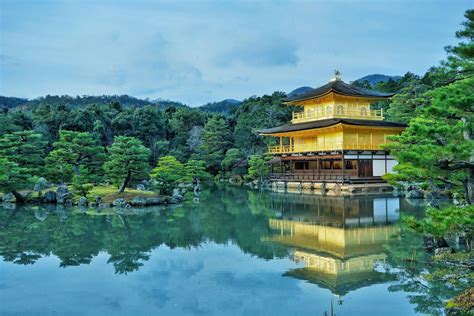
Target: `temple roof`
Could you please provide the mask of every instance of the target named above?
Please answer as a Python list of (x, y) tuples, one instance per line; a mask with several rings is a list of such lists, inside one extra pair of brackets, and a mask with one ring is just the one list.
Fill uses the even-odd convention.
[(261, 134), (271, 134), (285, 132), (291, 132), (312, 129), (322, 128), (327, 127), (341, 123), (349, 125), (363, 126), (374, 127), (407, 127), (407, 125), (403, 123), (392, 122), (388, 121), (370, 120), (346, 119), (340, 118), (332, 118), (330, 119), (320, 120), (308, 122), (292, 124), (285, 125), (258, 131)]
[(323, 96), (332, 92), (342, 95), (347, 96), (359, 97), (368, 98), (386, 98), (390, 97), (394, 95), (394, 93), (383, 93), (354, 86), (346, 83), (341, 80), (333, 80), (325, 85), (311, 90), (307, 92), (283, 99), (283, 101), (287, 102), (300, 101), (314, 98)]

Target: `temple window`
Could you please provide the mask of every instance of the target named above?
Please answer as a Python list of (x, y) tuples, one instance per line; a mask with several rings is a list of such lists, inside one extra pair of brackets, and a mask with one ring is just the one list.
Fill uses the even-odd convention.
[(347, 169), (352, 170), (357, 169), (357, 160), (345, 160), (345, 169)]
[(327, 106), (326, 108), (326, 112), (327, 114), (331, 114), (332, 112), (331, 106)]
[(366, 116), (367, 114), (367, 108), (366, 107), (362, 107), (360, 111), (361, 111), (361, 116)]
[(331, 161), (323, 160), (321, 160), (320, 163), (320, 169), (324, 169), (329, 170), (331, 169)]
[(338, 105), (340, 106), (337, 106), (336, 111), (337, 114), (343, 114), (344, 112), (344, 107), (342, 105)]

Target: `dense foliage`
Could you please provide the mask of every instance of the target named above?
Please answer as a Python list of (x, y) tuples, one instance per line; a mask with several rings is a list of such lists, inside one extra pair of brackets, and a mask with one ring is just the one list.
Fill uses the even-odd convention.
[[(191, 108), (184, 106), (160, 106), (150, 101), (138, 102), (132, 97), (90, 97), (46, 96), (9, 109), (4, 109), (0, 114), (0, 152), (6, 160), (1, 162), (3, 166), (12, 166), (10, 174), (3, 175), (12, 179), (20, 174), (27, 175), (28, 181), (19, 181), (13, 186), (4, 185), (0, 190), (6, 192), (31, 189), (35, 178), (43, 177), (54, 183), (72, 183), (78, 195), (86, 195), (90, 184), (111, 182), (117, 185), (121, 191), (139, 181), (150, 178), (148, 171), (156, 167), (161, 157), (172, 156), (179, 164), (178, 168), (189, 175), (187, 181), (209, 179), (208, 172), (214, 175), (219, 173), (245, 175), (250, 155), (264, 153), (266, 146), (265, 140), (257, 134), (259, 129), (286, 123), (290, 120), (291, 109), (282, 103), (283, 93), (277, 92), (270, 96), (253, 97), (243, 101), (239, 106), (236, 101), (225, 102), (228, 106), (223, 115), (211, 111), (216, 107)], [(162, 191), (170, 192), (169, 187)], [(174, 171), (179, 174), (181, 170)]]

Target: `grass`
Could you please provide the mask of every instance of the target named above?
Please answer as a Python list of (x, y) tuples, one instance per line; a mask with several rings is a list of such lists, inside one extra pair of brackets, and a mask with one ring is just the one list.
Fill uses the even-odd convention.
[(136, 197), (146, 197), (144, 198), (154, 197), (158, 196), (158, 193), (151, 191), (142, 191), (134, 189), (126, 189), (123, 193), (119, 193), (117, 188), (114, 186), (96, 186), (89, 192), (88, 197), (90, 201), (93, 201), (95, 196), (100, 196), (103, 202), (112, 203), (115, 199), (122, 198), (126, 200), (130, 200)]
[[(136, 197), (143, 197), (147, 198), (152, 197), (157, 197), (159, 193), (151, 191), (142, 191), (134, 189), (127, 189), (122, 193), (118, 193), (118, 188), (114, 186), (94, 186), (88, 195), (88, 200), (91, 202), (95, 201), (95, 196), (99, 196), (102, 198), (102, 202), (111, 203), (118, 198), (122, 198), (126, 200), (130, 200)], [(28, 194), (29, 198), (34, 198), (38, 197), (38, 193), (31, 190), (22, 190), (21, 193), (24, 194)], [(56, 191), (58, 186), (54, 186), (43, 190), (43, 196), (46, 191)], [(73, 193), (73, 201), (79, 201), (80, 195)], [(69, 185), (68, 188), (71, 193), (72, 191), (72, 186)], [(3, 192), (0, 192), (0, 201), (3, 196)]]

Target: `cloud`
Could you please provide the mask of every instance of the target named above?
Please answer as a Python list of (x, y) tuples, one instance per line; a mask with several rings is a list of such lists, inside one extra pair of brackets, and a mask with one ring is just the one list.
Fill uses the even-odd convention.
[(255, 67), (291, 66), (296, 66), (299, 60), (297, 53), (298, 48), (295, 41), (278, 37), (262, 37), (248, 41), (243, 41), (230, 48), (225, 52), (216, 58), (216, 64), (221, 67), (225, 67), (235, 63), (239, 63), (250, 66)]
[(316, 1), (302, 1), (254, 2), (205, 0), (196, 2), (145, 1), (137, 5), (131, 1), (114, 2), (100, 0), (83, 2), (71, 1), (3, 1), (0, 5), (0, 94), (30, 98), (48, 94), (92, 95), (113, 94), (127, 94), (142, 97), (171, 99), (193, 105), (230, 98), (241, 99), (278, 90), (289, 91), (301, 85), (315, 86), (327, 82), (334, 69), (339, 69), (347, 82), (372, 73), (402, 74), (408, 71), (421, 73), (445, 57), (444, 46), (456, 43), (454, 32), (459, 29), (464, 11), (470, 7), (469, 0), (431, 2), (418, 4), (405, 0), (388, 2)]

